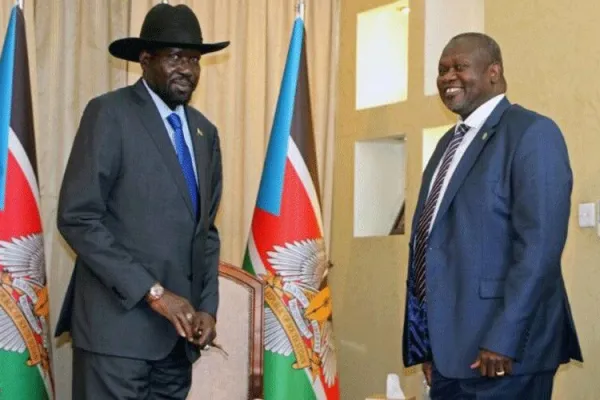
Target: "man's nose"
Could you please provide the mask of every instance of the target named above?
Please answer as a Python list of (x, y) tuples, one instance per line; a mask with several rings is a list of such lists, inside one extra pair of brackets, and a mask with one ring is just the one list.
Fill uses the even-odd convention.
[(456, 71), (452, 68), (448, 70), (440, 76), (440, 81), (445, 83), (447, 82), (451, 82), (457, 79)]
[(192, 74), (192, 63), (188, 61), (182, 61), (184, 60), (180, 61), (177, 67), (177, 72), (182, 75), (191, 76)]

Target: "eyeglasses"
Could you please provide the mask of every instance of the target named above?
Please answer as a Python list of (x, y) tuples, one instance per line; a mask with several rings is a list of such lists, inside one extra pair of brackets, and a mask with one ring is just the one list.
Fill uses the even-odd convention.
[(156, 52), (152, 54), (154, 57), (158, 57), (164, 60), (168, 64), (173, 67), (176, 67), (180, 65), (184, 65), (199, 66), (200, 60), (200, 55), (186, 55), (181, 52)]
[[(210, 342), (212, 343), (207, 344), (202, 348), (199, 350), (203, 351), (210, 351), (211, 349), (215, 349), (219, 351), (220, 353), (226, 357), (230, 356), (229, 355), (227, 351), (225, 350), (223, 346), (214, 341)], [(195, 340), (199, 339), (202, 333), (203, 332), (199, 331), (194, 335), (194, 340)]]
[(217, 349), (220, 353), (226, 357), (230, 356), (229, 355), (227, 351), (223, 348), (223, 346), (215, 342), (210, 343), (212, 344), (208, 344), (204, 346), (205, 347), (201, 349), (204, 351), (209, 351), (212, 349)]

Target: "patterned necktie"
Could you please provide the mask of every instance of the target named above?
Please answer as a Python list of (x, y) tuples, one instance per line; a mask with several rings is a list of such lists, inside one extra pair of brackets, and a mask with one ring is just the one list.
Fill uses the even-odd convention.
[(415, 254), (414, 258), (416, 291), (417, 296), (421, 302), (425, 302), (426, 298), (425, 278), (426, 260), (426, 253), (433, 216), (446, 175), (454, 157), (456, 151), (469, 128), (466, 124), (460, 124), (456, 129), (453, 137), (449, 144), (444, 156), (433, 185), (427, 199), (423, 210), (420, 216), (415, 239)]
[(185, 141), (181, 119), (178, 114), (172, 113), (167, 118), (167, 120), (175, 132), (174, 139), (176, 152), (189, 192), (194, 212), (197, 216), (198, 206), (198, 189), (193, 167), (191, 155), (190, 151)]
[(432, 220), (438, 201), (444, 181), (457, 149), (462, 141), (465, 134), (469, 129), (466, 124), (458, 125), (442, 159), (437, 175), (420, 216), (415, 235), (415, 239), (412, 275), (409, 286), (407, 310), (408, 334), (407, 352), (409, 365), (413, 365), (430, 360), (430, 346), (427, 322), (426, 285), (426, 252)]

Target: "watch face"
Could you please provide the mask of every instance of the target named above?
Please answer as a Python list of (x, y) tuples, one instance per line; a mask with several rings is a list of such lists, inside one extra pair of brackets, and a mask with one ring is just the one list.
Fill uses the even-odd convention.
[(162, 286), (158, 285), (154, 285), (151, 289), (150, 292), (151, 296), (156, 297), (156, 298), (162, 296), (163, 292), (164, 291)]

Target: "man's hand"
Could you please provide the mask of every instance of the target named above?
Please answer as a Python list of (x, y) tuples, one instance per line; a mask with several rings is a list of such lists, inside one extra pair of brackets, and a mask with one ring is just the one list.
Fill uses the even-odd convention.
[(422, 364), (422, 370), (425, 376), (426, 381), (429, 386), (431, 386), (432, 372), (432, 363), (430, 362), (426, 362)]
[(475, 362), (469, 368), (474, 369), (479, 368), (482, 376), (493, 377), (500, 377), (512, 373), (512, 360), (508, 357), (483, 349), (481, 349)]
[(194, 309), (188, 300), (173, 293), (165, 289), (161, 299), (148, 301), (151, 309), (160, 314), (171, 322), (181, 337), (192, 338), (194, 333), (193, 326), (195, 311)]
[(216, 337), (216, 322), (214, 318), (209, 314), (203, 311), (199, 311), (194, 314), (193, 327), (193, 339), (192, 341), (202, 349), (207, 345), (211, 344)]

